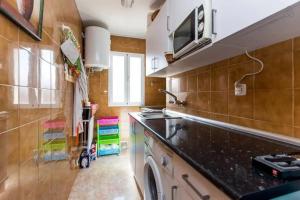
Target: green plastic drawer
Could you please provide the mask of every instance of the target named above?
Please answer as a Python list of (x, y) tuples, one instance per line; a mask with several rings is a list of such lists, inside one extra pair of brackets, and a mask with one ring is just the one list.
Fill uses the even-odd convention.
[(43, 144), (43, 147), (44, 151), (58, 151), (62, 150), (66, 148), (66, 143), (63, 139), (63, 141), (53, 141), (49, 143)]
[(98, 144), (119, 144), (120, 140), (120, 136), (118, 134), (116, 135), (104, 135), (98, 136)]

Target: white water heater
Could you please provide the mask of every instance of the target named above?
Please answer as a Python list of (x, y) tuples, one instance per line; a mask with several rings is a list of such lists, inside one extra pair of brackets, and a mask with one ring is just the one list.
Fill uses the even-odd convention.
[(106, 29), (101, 27), (95, 26), (89, 26), (85, 28), (85, 67), (89, 68), (93, 68), (95, 70), (100, 70), (109, 68), (110, 52), (111, 41), (110, 38), (110, 32)]

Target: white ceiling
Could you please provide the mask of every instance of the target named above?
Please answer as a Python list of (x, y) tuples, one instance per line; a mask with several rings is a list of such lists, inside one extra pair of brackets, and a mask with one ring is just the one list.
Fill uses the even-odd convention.
[(125, 8), (121, 6), (121, 0), (75, 0), (82, 19), (85, 26), (90, 25), (97, 25), (106, 28), (108, 28), (112, 35), (116, 35), (123, 36), (139, 38), (145, 38), (147, 23), (147, 16), (149, 12), (159, 7), (163, 0), (135, 0), (132, 8)]

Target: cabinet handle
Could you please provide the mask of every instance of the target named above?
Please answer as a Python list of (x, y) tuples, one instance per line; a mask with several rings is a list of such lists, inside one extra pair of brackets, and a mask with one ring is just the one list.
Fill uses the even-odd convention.
[(209, 195), (205, 195), (201, 194), (201, 192), (197, 190), (197, 189), (188, 179), (189, 176), (187, 174), (183, 174), (185, 175), (182, 175), (182, 178), (192, 189), (200, 198), (202, 200), (209, 200), (210, 198), (210, 196)]
[(156, 62), (154, 62), (158, 59), (155, 57), (154, 56), (153, 61), (154, 61), (153, 70), (156, 70), (157, 69), (156, 64)]
[(151, 69), (154, 70), (154, 56), (151, 60)]
[(169, 20), (170, 22), (170, 16), (167, 16), (167, 31), (170, 31)]
[(212, 9), (212, 34), (217, 35), (216, 28), (215, 29), (216, 22), (215, 24), (217, 10), (216, 9)]
[(177, 186), (172, 186), (171, 191), (171, 199), (174, 200), (175, 200), (175, 193), (177, 190)]

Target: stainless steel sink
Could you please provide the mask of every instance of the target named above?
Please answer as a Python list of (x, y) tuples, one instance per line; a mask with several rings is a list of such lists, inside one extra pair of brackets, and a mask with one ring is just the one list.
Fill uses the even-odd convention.
[(175, 119), (180, 118), (182, 117), (166, 114), (162, 112), (160, 113), (155, 112), (157, 113), (140, 113), (139, 116), (142, 117), (142, 118), (147, 120), (152, 119)]

